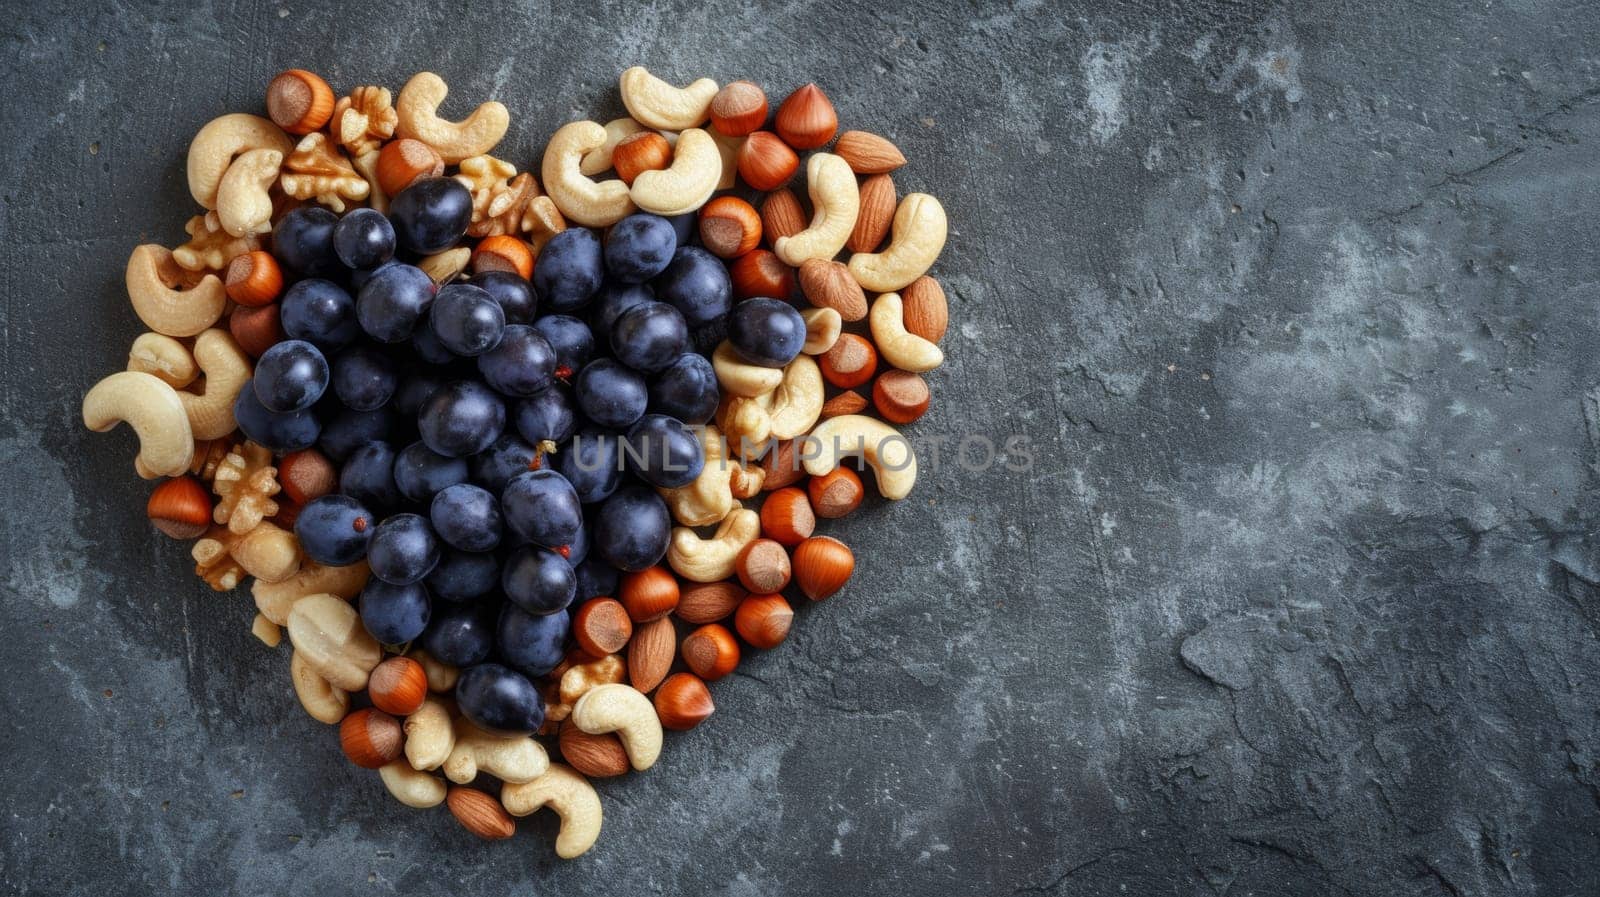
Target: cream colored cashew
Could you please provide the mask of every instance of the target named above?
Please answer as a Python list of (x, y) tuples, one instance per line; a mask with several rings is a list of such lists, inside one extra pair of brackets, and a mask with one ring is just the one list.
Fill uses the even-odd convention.
[(786, 263), (795, 267), (812, 258), (831, 260), (841, 251), (855, 225), (859, 212), (859, 193), (854, 173), (841, 157), (827, 153), (815, 153), (807, 162), (808, 191), (813, 205), (813, 218), (806, 229), (792, 236), (780, 237), (774, 242), (773, 251)]
[(507, 812), (515, 816), (527, 816), (547, 806), (560, 817), (561, 823), (555, 846), (557, 855), (565, 859), (572, 859), (585, 853), (597, 840), (601, 830), (603, 813), (597, 793), (585, 778), (565, 764), (552, 763), (546, 773), (527, 783), (505, 785), (501, 792), (501, 801)]
[(499, 736), (482, 731), (462, 716), (454, 722), (455, 745), (442, 767), (446, 777), (458, 784), (470, 784), (480, 772), (488, 773), (507, 783), (528, 782), (545, 773), (549, 767), (549, 758), (544, 748), (529, 736)]
[(574, 705), (570, 719), (581, 730), (590, 734), (617, 733), (635, 771), (646, 771), (657, 761), (661, 750), (663, 737), (662, 726), (649, 699), (631, 686), (623, 684), (606, 684), (590, 689)]
[(836, 309), (819, 307), (805, 309), (800, 312), (807, 328), (807, 336), (802, 349), (803, 353), (814, 356), (826, 353), (836, 342), (842, 330), (842, 317)]
[(349, 691), (358, 691), (366, 687), (368, 676), (382, 659), (382, 649), (373, 637), (367, 633), (353, 605), (331, 594), (307, 595), (295, 603), (288, 616), (287, 629), (293, 646), (316, 671), (334, 686)]
[(143, 334), (136, 339), (130, 349), (127, 370), (145, 373), (156, 377), (175, 389), (181, 389), (194, 381), (199, 372), (192, 355), (182, 343), (171, 337), (152, 332)]
[(427, 681), (429, 690), (436, 693), (444, 693), (453, 689), (460, 675), (460, 669), (435, 658), (420, 649), (414, 649), (409, 654), (423, 667)]
[(728, 190), (735, 187), (737, 182), (737, 161), (739, 153), (746, 140), (746, 136), (731, 137), (713, 129), (710, 134), (718, 149), (721, 165), (721, 172), (715, 190)]
[(418, 709), (407, 717), (403, 727), (405, 738), (404, 751), (410, 766), (417, 770), (428, 771), (437, 769), (448, 760), (455, 746), (455, 731), (448, 706), (439, 698), (428, 697)]
[(725, 447), (722, 435), (716, 426), (709, 424), (701, 428), (701, 441), (705, 463), (700, 474), (689, 484), (676, 488), (658, 489), (679, 525), (688, 527), (705, 526), (721, 521), (734, 506), (730, 483), (731, 473), (725, 459)]
[(227, 304), (226, 288), (216, 275), (206, 274), (193, 289), (182, 289), (180, 285), (189, 274), (177, 265), (170, 251), (159, 245), (145, 244), (136, 247), (130, 257), (125, 274), (125, 281), (134, 311), (150, 330), (172, 337), (193, 336), (210, 327), (220, 318)]
[(728, 341), (723, 341), (714, 351), (712, 357), (713, 368), (722, 390), (730, 395), (750, 397), (763, 395), (777, 388), (782, 380), (782, 370), (749, 364), (741, 359)]
[(269, 191), (278, 178), (284, 156), (276, 149), (254, 149), (241, 154), (228, 168), (218, 186), (216, 211), (223, 229), (232, 236), (243, 237), (271, 232), (272, 227), (273, 201)]
[(258, 612), (252, 620), (251, 633), (269, 648), (276, 648), (281, 643), (282, 637), (282, 628)]
[(685, 578), (697, 582), (714, 582), (729, 578), (733, 575), (738, 554), (760, 535), (760, 517), (754, 510), (737, 508), (723, 518), (712, 538), (702, 539), (692, 528), (682, 527), (674, 528), (666, 557), (672, 569)]
[(884, 360), (894, 367), (911, 372), (925, 372), (941, 366), (944, 357), (942, 350), (934, 343), (905, 329), (903, 301), (898, 293), (889, 292), (881, 295), (874, 302), (869, 315), (869, 323), (873, 340)]
[(593, 227), (609, 226), (636, 210), (627, 185), (619, 179), (597, 182), (582, 173), (580, 166), (584, 155), (602, 146), (607, 139), (606, 129), (593, 121), (576, 121), (563, 126), (551, 137), (543, 158), (541, 172), (545, 191), (565, 217), (581, 225)]
[(437, 284), (442, 286), (456, 279), (466, 268), (471, 261), (472, 251), (469, 247), (456, 247), (422, 258), (417, 262), (417, 266)]
[(302, 597), (315, 594), (331, 594), (346, 600), (352, 600), (362, 591), (370, 576), (370, 569), (363, 559), (356, 564), (345, 566), (324, 566), (312, 561), (305, 562), (295, 575), (283, 581), (272, 583), (257, 580), (252, 587), (252, 594), (258, 611), (270, 621), (280, 626), (286, 625), (293, 605)]
[(771, 437), (780, 440), (793, 439), (809, 431), (819, 417), (825, 397), (825, 388), (819, 366), (810, 355), (800, 354), (785, 367), (783, 381), (773, 394), (769, 412), (771, 420)]
[(722, 161), (720, 151), (711, 136), (703, 129), (691, 128), (679, 134), (671, 165), (667, 169), (639, 172), (629, 192), (633, 202), (642, 210), (665, 216), (674, 216), (691, 212), (702, 207), (716, 189), (721, 177)]
[(718, 92), (719, 84), (708, 78), (700, 78), (684, 88), (678, 88), (651, 74), (643, 66), (632, 66), (620, 75), (620, 90), (622, 99), (632, 118), (648, 127), (662, 130), (677, 131), (695, 127), (709, 119), (711, 102)]
[(937, 199), (925, 193), (909, 193), (901, 200), (893, 220), (891, 241), (881, 253), (854, 253), (848, 263), (848, 268), (862, 287), (869, 291), (884, 292), (900, 290), (927, 272), (940, 253), (946, 241), (948, 225), (946, 213)]
[(403, 86), (396, 100), (397, 125), (395, 135), (419, 140), (436, 150), (446, 165), (454, 165), (469, 157), (489, 153), (503, 138), (509, 125), (509, 113), (504, 105), (492, 100), (481, 104), (463, 120), (455, 122), (439, 118), (436, 112), (448, 93), (448, 87), (438, 75), (431, 72), (418, 72)]
[(631, 118), (623, 117), (610, 121), (605, 125), (606, 137), (604, 143), (583, 155), (579, 167), (580, 173), (591, 178), (613, 168), (613, 156), (616, 145), (629, 136), (647, 129)]
[(207, 209), (216, 209), (220, 184), (236, 156), (255, 149), (277, 150), (285, 158), (293, 149), (294, 143), (278, 126), (268, 119), (244, 113), (232, 113), (217, 117), (201, 128), (190, 144), (187, 159), (187, 179), (191, 194), (198, 204)]
[(133, 371), (123, 371), (111, 375), (98, 382), (84, 398), (82, 406), (83, 423), (94, 432), (106, 432), (125, 420), (133, 428), (140, 440), (138, 458), (142, 468), (156, 476), (179, 476), (187, 472), (194, 453), (194, 441), (187, 416), (177, 392), (165, 382), (149, 374)]
[(447, 787), (441, 779), (429, 773), (416, 770), (403, 760), (396, 760), (379, 768), (379, 774), (387, 790), (403, 805), (419, 809), (431, 808), (443, 802), (447, 795)]
[(250, 379), (252, 372), (251, 361), (227, 330), (211, 329), (201, 333), (195, 340), (193, 358), (206, 375), (199, 392), (180, 392), (179, 397), (183, 404), (195, 439), (200, 440), (220, 439), (231, 434), (237, 426), (232, 409), (239, 392)]
[(716, 418), (727, 437), (732, 452), (738, 457), (749, 460), (760, 455), (767, 447), (767, 443), (772, 435), (771, 411), (774, 393), (771, 392), (755, 397), (725, 396)]
[(291, 680), (294, 690), (304, 709), (313, 719), (330, 725), (339, 723), (348, 712), (350, 703), (349, 693), (335, 687), (319, 674), (298, 651), (292, 651), (290, 665)]
[(264, 520), (232, 542), (227, 548), (228, 553), (246, 573), (260, 581), (280, 583), (298, 572), (303, 558), (298, 541), (294, 535), (270, 522)]
[(886, 498), (897, 500), (907, 496), (915, 483), (917, 472), (915, 455), (909, 442), (897, 430), (880, 420), (862, 415), (842, 415), (822, 422), (805, 438), (800, 448), (806, 473), (816, 477), (824, 476), (838, 467), (840, 458), (859, 454), (874, 471), (880, 493)]

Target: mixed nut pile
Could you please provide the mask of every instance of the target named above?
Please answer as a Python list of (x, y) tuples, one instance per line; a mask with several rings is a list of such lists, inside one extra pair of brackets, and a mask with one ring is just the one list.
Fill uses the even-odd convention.
[[(772, 649), (786, 639), (794, 613), (785, 592), (818, 601), (837, 593), (855, 569), (850, 548), (816, 532), (818, 519), (849, 515), (865, 496), (855, 457), (886, 499), (905, 498), (916, 480), (915, 455), (895, 427), (921, 418), (931, 397), (921, 374), (940, 365), (947, 314), (944, 292), (927, 273), (946, 241), (946, 214), (932, 195), (898, 196), (891, 175), (906, 159), (882, 136), (838, 129), (832, 103), (811, 83), (782, 101), (768, 131), (768, 98), (750, 81), (674, 86), (635, 66), (619, 79), (628, 118), (568, 123), (549, 140), (538, 179), (491, 154), (510, 124), (506, 107), (491, 100), (458, 122), (437, 116), (448, 89), (435, 73), (418, 73), (398, 92), (362, 85), (340, 99), (319, 75), (291, 69), (269, 83), (265, 117), (235, 112), (206, 123), (188, 148), (187, 183), (200, 206), (183, 247), (137, 246), (125, 272), (133, 309), (149, 331), (134, 340), (126, 370), (99, 381), (83, 400), (84, 424), (100, 432), (126, 420), (139, 437), (138, 474), (160, 481), (147, 503), (150, 520), (169, 537), (192, 540), (197, 575), (221, 592), (254, 578), (255, 635), (273, 647), (288, 630), (292, 686), (311, 717), (338, 726), (342, 751), (409, 807), (446, 805), (467, 830), (486, 838), (510, 837), (517, 818), (547, 806), (562, 818), (556, 853), (580, 856), (599, 836), (602, 806), (588, 779), (648, 770), (661, 752), (664, 729), (690, 730), (714, 710), (708, 684), (730, 674), (745, 648)], [(811, 211), (790, 185), (803, 164)]]

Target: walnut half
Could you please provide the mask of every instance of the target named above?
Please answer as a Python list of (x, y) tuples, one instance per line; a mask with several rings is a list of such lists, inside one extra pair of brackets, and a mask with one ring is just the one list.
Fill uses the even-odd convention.
[(279, 506), (271, 497), (281, 490), (270, 450), (253, 442), (247, 441), (230, 451), (217, 468), (213, 478), (213, 489), (219, 498), (213, 517), (218, 524), (226, 524), (233, 534), (242, 535), (251, 531), (265, 518), (278, 514)]

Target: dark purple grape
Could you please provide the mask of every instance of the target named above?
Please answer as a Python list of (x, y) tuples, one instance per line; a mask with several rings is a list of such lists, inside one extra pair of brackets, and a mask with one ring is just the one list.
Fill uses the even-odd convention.
[(359, 292), (376, 274), (401, 263), (391, 258), (390, 260), (369, 270), (351, 270), (348, 280), (350, 289), (358, 295), (358, 321), (359, 319)]
[(396, 343), (410, 339), (434, 301), (438, 288), (431, 278), (419, 268), (405, 264), (392, 264), (373, 274), (360, 289), (356, 303), (356, 313), (361, 329), (373, 338), (383, 342)]
[(389, 214), (399, 246), (418, 255), (430, 255), (449, 249), (464, 236), (472, 214), (472, 196), (468, 189), (453, 178), (435, 177), (416, 181), (390, 200)]
[(577, 435), (555, 455), (555, 469), (571, 483), (581, 503), (590, 504), (602, 501), (613, 493), (621, 483), (623, 472), (620, 454), (620, 439), (616, 434), (590, 427)]
[(470, 480), (487, 490), (498, 495), (510, 479), (524, 472), (535, 469), (539, 466), (533, 463), (539, 455), (538, 450), (516, 435), (508, 432), (502, 434), (493, 444), (470, 459)]
[(671, 535), (672, 521), (666, 505), (657, 493), (643, 486), (630, 485), (621, 488), (604, 502), (595, 518), (594, 542), (595, 552), (601, 560), (623, 571), (636, 572), (656, 564), (665, 556)]
[(339, 483), (340, 491), (381, 514), (398, 507), (401, 502), (401, 494), (397, 488), (393, 474), (396, 458), (395, 450), (387, 443), (376, 441), (362, 446), (350, 454), (341, 465)]
[(578, 318), (567, 315), (548, 315), (536, 321), (533, 326), (544, 336), (556, 355), (556, 376), (567, 379), (573, 376), (592, 358), (595, 348), (594, 336), (588, 325)]
[(375, 528), (373, 515), (355, 499), (345, 495), (329, 494), (312, 500), (301, 509), (294, 526), (294, 532), (306, 557), (324, 566), (344, 566), (356, 563), (365, 557)]
[(617, 318), (636, 305), (655, 300), (654, 292), (650, 286), (643, 284), (608, 284), (599, 291), (589, 312), (590, 327), (599, 346), (608, 347), (611, 330)]
[(322, 429), (320, 438), (317, 443), (322, 452), (337, 464), (341, 464), (358, 448), (372, 441), (390, 441), (396, 432), (396, 418), (388, 408), (380, 408), (372, 411), (343, 411), (333, 416)]
[(509, 600), (530, 614), (549, 614), (565, 609), (573, 600), (576, 587), (576, 578), (572, 568), (560, 554), (539, 546), (525, 545), (512, 550), (506, 559), (501, 576), (501, 588)]
[(430, 310), (430, 323), (441, 344), (455, 355), (466, 357), (478, 356), (498, 345), (505, 327), (504, 313), (499, 304), (483, 289), (468, 283), (452, 283), (440, 289)]
[(411, 372), (401, 382), (393, 399), (392, 406), (398, 414), (413, 418), (431, 394), (446, 383), (446, 379), (424, 370)]
[(507, 271), (490, 271), (472, 276), (471, 283), (485, 290), (500, 304), (507, 324), (533, 324), (537, 308), (537, 299), (530, 282), (515, 273)]
[(477, 366), (485, 381), (495, 390), (505, 395), (517, 397), (531, 396), (551, 386), (556, 365), (556, 354), (544, 336), (533, 325), (506, 325), (502, 338), (497, 346), (477, 357)]
[(375, 209), (357, 208), (345, 214), (334, 228), (332, 237), (334, 250), (341, 263), (351, 269), (366, 270), (378, 267), (393, 258), (396, 245), (395, 233), (389, 220)]
[(445, 602), (434, 608), (430, 622), (420, 639), (421, 647), (435, 659), (453, 666), (465, 668), (482, 661), (491, 654), (497, 615), (490, 601), (459, 604)]
[(483, 552), (493, 549), (501, 542), (502, 518), (499, 504), (494, 495), (481, 487), (467, 483), (460, 483), (446, 488), (435, 495), (430, 505), (429, 517), (438, 536), (450, 546), (465, 551)]
[(655, 375), (648, 388), (649, 399), (648, 412), (671, 416), (691, 425), (705, 424), (715, 415), (721, 396), (719, 384), (710, 361), (700, 354), (690, 352), (680, 355)]
[(728, 319), (728, 341), (737, 354), (751, 364), (772, 368), (784, 367), (799, 354), (805, 342), (807, 333), (804, 319), (794, 307), (784, 301), (768, 298), (751, 298), (737, 304)]
[(412, 349), (420, 359), (429, 364), (439, 366), (450, 364), (456, 360), (456, 356), (442, 343), (432, 325), (431, 307), (429, 312), (422, 316), (411, 336)]
[(648, 302), (630, 309), (615, 321), (611, 329), (610, 344), (616, 359), (631, 368), (646, 373), (653, 373), (662, 369), (686, 349), (688, 342), (688, 330), (682, 314), (674, 307), (662, 302)]
[(680, 421), (664, 415), (647, 414), (630, 428), (624, 441), (624, 456), (629, 469), (650, 484), (663, 488), (677, 488), (688, 484), (698, 477), (704, 466), (704, 453), (699, 440)]
[(332, 277), (341, 275), (344, 269), (335, 252), (333, 238), (338, 219), (333, 212), (315, 205), (296, 208), (285, 214), (273, 231), (272, 247), (274, 256), (290, 271), (304, 277)]
[(502, 607), (497, 627), (497, 646), (501, 657), (514, 668), (528, 676), (539, 677), (547, 674), (564, 660), (566, 643), (570, 630), (570, 614), (564, 610), (549, 615), (531, 615), (511, 603)]
[(553, 312), (567, 312), (585, 305), (600, 287), (603, 280), (602, 252), (600, 242), (593, 230), (581, 227), (572, 227), (552, 237), (539, 254), (533, 274), (533, 284), (544, 307)]
[(397, 453), (393, 468), (393, 479), (398, 490), (407, 500), (418, 503), (431, 502), (436, 493), (455, 484), (466, 482), (469, 474), (468, 462), (464, 459), (447, 457), (434, 452), (423, 443), (419, 441), (407, 446)]
[(582, 525), (582, 510), (576, 493), (570, 483), (558, 473), (548, 468), (525, 472), (514, 477), (502, 489), (501, 504), (507, 529), (520, 539), (553, 549), (569, 546), (576, 532)]
[(695, 211), (671, 217), (667, 219), (674, 229), (676, 244), (680, 248), (690, 244), (698, 234), (698, 215)]
[(643, 415), (648, 403), (648, 393), (644, 378), (637, 372), (612, 359), (598, 359), (589, 363), (579, 374), (574, 383), (574, 392), (579, 408), (587, 418), (597, 424), (614, 429), (625, 429)]
[(321, 397), (329, 382), (330, 376), (329, 365), (321, 351), (309, 342), (297, 338), (274, 344), (262, 354), (255, 367), (253, 385), (257, 398), (266, 409), (280, 414), (308, 409)]
[(637, 213), (623, 218), (609, 229), (604, 250), (604, 259), (607, 273), (611, 279), (625, 283), (641, 283), (657, 275), (670, 264), (677, 246), (677, 236), (672, 223), (665, 218), (647, 213)]
[(360, 335), (361, 329), (356, 316), (355, 304), (349, 293), (332, 281), (319, 279), (308, 279), (297, 282), (287, 289), (280, 302), (280, 320), (286, 335), (293, 339), (309, 341), (325, 352), (333, 352), (351, 343)]
[(369, 345), (359, 345), (347, 349), (334, 358), (332, 365), (332, 386), (337, 397), (348, 408), (359, 411), (369, 411), (384, 406), (397, 390), (398, 379), (393, 362), (384, 353)]
[(421, 584), (394, 585), (378, 579), (371, 579), (361, 593), (359, 600), (359, 613), (364, 626), (369, 634), (380, 643), (386, 645), (405, 645), (425, 632), (431, 616), (431, 601), (427, 589)]
[(258, 399), (252, 380), (247, 382), (241, 389), (233, 404), (233, 412), (236, 423), (246, 437), (278, 453), (285, 453), (310, 447), (317, 442), (322, 429), (316, 415), (310, 409), (286, 413), (273, 412), (265, 408)]
[(433, 452), (452, 457), (470, 456), (488, 447), (502, 433), (505, 423), (505, 407), (503, 401), (488, 388), (477, 381), (455, 381), (435, 391), (424, 404), (418, 415), (418, 424), (422, 440)]
[(522, 674), (496, 663), (482, 663), (464, 669), (455, 688), (456, 702), (467, 719), (485, 731), (502, 735), (526, 735), (537, 731), (544, 722), (545, 710), (543, 700), (534, 685)]
[(403, 513), (386, 518), (376, 527), (368, 547), (367, 557), (373, 575), (386, 582), (402, 585), (418, 582), (430, 572), (438, 561), (440, 554), (439, 542), (426, 518), (414, 513)]
[(726, 315), (732, 307), (732, 287), (727, 270), (722, 261), (707, 251), (696, 247), (685, 247), (677, 250), (671, 263), (653, 282), (657, 300), (669, 303), (680, 311), (691, 328), (699, 328)]
[(500, 561), (496, 554), (466, 552), (447, 548), (442, 551), (440, 561), (423, 581), (433, 596), (445, 601), (456, 602), (468, 601), (487, 594), (498, 586), (500, 577)]
[(567, 563), (575, 568), (587, 558), (590, 552), (592, 542), (589, 529), (586, 523), (579, 527), (568, 545), (564, 556)]
[(620, 571), (596, 557), (588, 557), (575, 568), (576, 582), (575, 601), (582, 602), (594, 597), (617, 595), (620, 582)]
[(526, 441), (535, 446), (546, 440), (559, 443), (571, 436), (577, 425), (577, 417), (574, 409), (570, 390), (565, 386), (556, 385), (519, 402), (515, 406), (514, 423), (517, 430)]

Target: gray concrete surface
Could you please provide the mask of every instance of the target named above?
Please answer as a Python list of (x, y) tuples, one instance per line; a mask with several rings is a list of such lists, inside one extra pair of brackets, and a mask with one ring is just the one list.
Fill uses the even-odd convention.
[[(603, 894), (766, 895), (1227, 894), (1579, 895), (1600, 893), (1600, 646), (1600, 493), (1600, 11), (1593, 3), (1529, 0), (1465, 4), (917, 3), (470, 5), (360, 12), (292, 1), (176, 7), (7, 3), (4, 18), (0, 345), (0, 599), (4, 778), (0, 889), (12, 894)], [(908, 502), (872, 506), (836, 527), (862, 560), (848, 593), (805, 612), (794, 638), (717, 686), (714, 721), (670, 742), (654, 771), (604, 785), (605, 837), (581, 862), (555, 860), (545, 819), (506, 844), (477, 843), (445, 813), (402, 810), (299, 709), (286, 681), (287, 657), (252, 640), (247, 597), (211, 594), (189, 575), (185, 551), (144, 524), (145, 485), (129, 475), (132, 435), (90, 436), (77, 423), (81, 392), (120, 363), (137, 324), (121, 288), (123, 260), (137, 241), (178, 242), (188, 214), (182, 155), (193, 130), (216, 113), (258, 109), (266, 80), (291, 64), (319, 69), (340, 86), (443, 72), (458, 103), (493, 94), (514, 110), (504, 156), (527, 166), (559, 123), (617, 113), (616, 73), (636, 62), (675, 77), (754, 78), (775, 93), (814, 77), (831, 93), (845, 122), (885, 132), (913, 158), (898, 183), (942, 196), (955, 229), (937, 270), (951, 291), (952, 328), (922, 433), (1022, 435), (1032, 442), (1034, 471), (928, 472)]]

